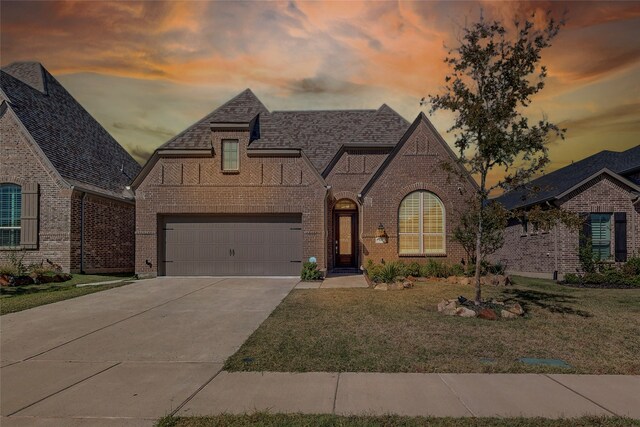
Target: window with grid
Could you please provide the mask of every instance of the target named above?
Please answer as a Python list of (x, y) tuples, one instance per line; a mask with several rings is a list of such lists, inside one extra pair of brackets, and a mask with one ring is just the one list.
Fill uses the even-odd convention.
[(612, 215), (607, 213), (594, 213), (590, 215), (591, 233), (593, 255), (595, 259), (606, 260), (611, 258), (611, 219)]
[(239, 144), (237, 140), (222, 140), (222, 162), (224, 171), (239, 171)]
[(21, 217), (21, 187), (14, 184), (0, 184), (0, 247), (16, 247), (20, 245)]
[(445, 228), (444, 207), (440, 199), (432, 193), (425, 191), (416, 191), (406, 196), (400, 204), (399, 215), (399, 254), (404, 255), (428, 255), (445, 254)]

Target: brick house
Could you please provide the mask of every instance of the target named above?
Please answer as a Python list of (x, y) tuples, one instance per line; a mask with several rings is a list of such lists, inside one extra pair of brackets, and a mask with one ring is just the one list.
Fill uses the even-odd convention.
[(298, 275), (303, 261), (313, 257), (322, 269), (332, 271), (357, 271), (368, 259), (422, 261), (432, 257), (451, 263), (461, 262), (465, 252), (450, 237), (468, 192), (475, 183), (468, 175), (463, 180), (450, 176), (442, 167), (442, 162), (456, 157), (423, 113), (410, 123), (384, 104), (377, 110), (302, 111), (269, 111), (251, 91), (247, 89), (157, 149), (132, 184), (136, 194), (136, 272), (141, 275)]
[(0, 70), (0, 263), (13, 251), (19, 250), (25, 264), (49, 261), (58, 264), (67, 272), (121, 272), (134, 270), (134, 254), (135, 206), (132, 192), (125, 188), (141, 168), (133, 159), (108, 133), (63, 87), (41, 64), (34, 62), (12, 63)]
[(530, 186), (538, 191), (521, 190), (509, 192), (495, 199), (509, 209), (526, 211), (537, 205), (543, 207), (559, 207), (581, 215), (586, 220), (582, 230), (570, 230), (560, 225), (547, 230), (527, 222), (526, 215), (520, 220), (511, 220), (505, 232), (505, 242), (503, 248), (493, 255), (493, 261), (503, 263), (509, 272), (536, 277), (561, 277), (567, 273), (574, 273), (580, 270), (578, 255), (579, 247), (586, 240), (579, 238), (581, 234), (590, 238), (595, 256), (602, 260), (614, 263), (626, 261), (630, 255), (640, 256), (640, 145), (623, 152), (604, 151), (543, 176), (533, 181)]

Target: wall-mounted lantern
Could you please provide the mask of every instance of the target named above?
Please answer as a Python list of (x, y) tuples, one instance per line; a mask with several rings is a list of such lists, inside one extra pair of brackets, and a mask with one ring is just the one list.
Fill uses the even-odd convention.
[(384, 244), (388, 243), (388, 236), (382, 223), (380, 223), (376, 231), (375, 238), (375, 243), (378, 244)]

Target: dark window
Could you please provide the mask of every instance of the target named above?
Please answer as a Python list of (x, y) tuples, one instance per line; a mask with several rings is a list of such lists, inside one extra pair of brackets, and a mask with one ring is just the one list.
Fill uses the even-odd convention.
[(591, 234), (593, 255), (596, 259), (607, 260), (611, 258), (611, 219), (612, 215), (609, 213), (592, 213), (590, 216)]
[(20, 245), (21, 225), (21, 187), (14, 184), (0, 184), (0, 247), (16, 247)]

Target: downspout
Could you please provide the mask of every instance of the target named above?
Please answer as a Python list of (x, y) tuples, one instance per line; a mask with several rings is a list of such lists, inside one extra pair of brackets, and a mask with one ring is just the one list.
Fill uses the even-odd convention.
[(80, 273), (83, 274), (85, 273), (84, 268), (84, 249), (85, 227), (85, 200), (87, 193), (83, 192), (81, 200), (80, 220), (81, 224), (80, 235)]
[[(636, 224), (638, 221), (638, 211), (634, 209), (632, 210), (633, 220), (631, 221), (632, 225), (632, 229), (633, 243), (634, 251), (638, 254), (640, 254), (640, 244), (638, 243), (638, 239), (637, 235), (638, 233), (636, 229)], [(636, 206), (640, 200), (640, 195), (637, 195), (634, 201), (632, 201), (632, 206)]]
[[(553, 229), (554, 251), (554, 271), (552, 272), (552, 276), (553, 280), (558, 280), (559, 260), (558, 258), (559, 254), (558, 242), (559, 224), (555, 224)], [(552, 204), (547, 201), (546, 203), (548, 207), (553, 208)], [(549, 230), (549, 231), (551, 235), (551, 230)]]

